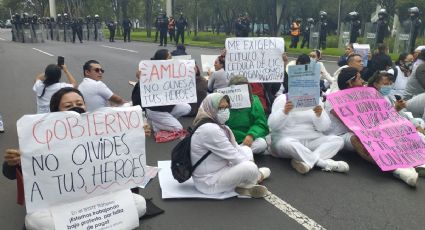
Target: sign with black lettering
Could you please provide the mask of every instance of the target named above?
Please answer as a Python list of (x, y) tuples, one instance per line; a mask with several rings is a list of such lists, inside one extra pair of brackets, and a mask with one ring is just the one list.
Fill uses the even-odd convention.
[(226, 68), (225, 69), (229, 76), (242, 75), (247, 78), (249, 82), (283, 82), (284, 72), (284, 65), (282, 55), (284, 52), (284, 38), (274, 37), (242, 38), (239, 37), (235, 38), (227, 38), (225, 42), (226, 52), (225, 64)]
[(90, 113), (79, 114), (75, 112), (63, 112), (23, 116), (17, 123), (20, 150), (22, 155), (21, 163), (24, 179), (25, 201), (28, 213), (55, 205), (92, 197), (109, 192), (135, 187), (150, 179), (146, 172), (145, 140), (142, 111), (138, 105), (134, 107), (104, 108)]
[(248, 108), (251, 107), (251, 103), (248, 85), (246, 84), (242, 84), (244, 85), (233, 85), (229, 87), (218, 89), (217, 90), (218, 93), (222, 93), (228, 96), (229, 96), (230, 100), (231, 108), (234, 109)]
[(142, 107), (148, 107), (166, 105), (173, 105), (183, 103), (193, 103), (197, 102), (195, 71), (195, 64), (194, 60), (144, 60), (139, 63), (139, 70), (141, 71), (140, 82), (140, 94)]

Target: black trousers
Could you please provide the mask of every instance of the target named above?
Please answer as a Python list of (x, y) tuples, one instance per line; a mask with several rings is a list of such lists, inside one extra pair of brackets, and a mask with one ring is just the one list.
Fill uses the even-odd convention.
[(167, 30), (160, 30), (160, 45), (167, 45)]
[(184, 30), (177, 30), (176, 36), (175, 40), (177, 45), (179, 43), (179, 39), (181, 36), (181, 44), (184, 44)]
[(113, 30), (109, 30), (110, 34), (109, 40), (110, 42), (114, 42), (115, 33), (115, 29), (111, 29)]
[(129, 28), (124, 28), (124, 42), (128, 41), (129, 43), (130, 41), (130, 33), (131, 29)]

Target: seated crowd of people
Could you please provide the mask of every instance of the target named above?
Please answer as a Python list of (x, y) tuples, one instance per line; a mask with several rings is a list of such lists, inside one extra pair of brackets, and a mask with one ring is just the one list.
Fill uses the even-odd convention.
[[(325, 99), (328, 94), (335, 91), (367, 86), (375, 88), (395, 109), (399, 114), (412, 122), (421, 138), (425, 141), (424, 131), (425, 105), (425, 49), (416, 50), (414, 54), (402, 53), (394, 66), (385, 56), (387, 51), (385, 45), (380, 45), (377, 52), (369, 57), (368, 67), (363, 66), (361, 56), (353, 52), (351, 43), (338, 63), (340, 67), (332, 77), (320, 61), (322, 55), (319, 50), (314, 50), (308, 55), (302, 54), (291, 64), (283, 54), (284, 66), (306, 64), (313, 62), (320, 63), (321, 94), (323, 100), (311, 110), (294, 110), (294, 105), (288, 98), (287, 72), (283, 83), (249, 83), (245, 77), (240, 75), (229, 77), (225, 69), (225, 51), (218, 56), (214, 64), (214, 70), (208, 71), (208, 77), (203, 77), (198, 66), (195, 67), (197, 102), (144, 108), (148, 123), (145, 127), (145, 135), (149, 136), (152, 130), (158, 143), (163, 142), (161, 134), (170, 133), (176, 134), (171, 140), (184, 137), (187, 133), (178, 119), (184, 116), (194, 116), (193, 126), (200, 124), (206, 119), (213, 121), (201, 125), (192, 135), (191, 148), (191, 162), (197, 162), (207, 151), (212, 153), (196, 169), (192, 175), (196, 189), (205, 194), (215, 194), (234, 190), (239, 194), (254, 197), (265, 197), (269, 191), (260, 183), (272, 174), (268, 167), (258, 167), (254, 160), (254, 154), (261, 154), (291, 159), (291, 165), (298, 173), (306, 174), (316, 166), (324, 171), (346, 173), (350, 168), (348, 162), (332, 160), (342, 149), (352, 151), (374, 165), (374, 160), (358, 138), (339, 118), (330, 104)], [(43, 74), (37, 75), (33, 89), (37, 99), (37, 113), (44, 113), (62, 111), (90, 112), (105, 106), (122, 106), (129, 103), (112, 91), (102, 81), (104, 71), (100, 63), (94, 60), (88, 60), (83, 66), (84, 80), (78, 85), (66, 66), (48, 65)], [(221, 88), (243, 84), (248, 85), (250, 108), (233, 109), (228, 96), (216, 91)], [(16, 179), (20, 170), (20, 152), (16, 149), (9, 149), (4, 153), (3, 174), (10, 179)], [(417, 185), (418, 176), (425, 176), (425, 165), (414, 168), (400, 168), (393, 171), (393, 175), (412, 187)], [(138, 81), (131, 94), (131, 105), (141, 105), (139, 82)], [(167, 49), (159, 49), (150, 60), (165, 60), (173, 58)], [(62, 70), (65, 74), (69, 84), (59, 82)], [(141, 73), (138, 69), (135, 77), (140, 78)], [(140, 210), (139, 216), (145, 211)]]

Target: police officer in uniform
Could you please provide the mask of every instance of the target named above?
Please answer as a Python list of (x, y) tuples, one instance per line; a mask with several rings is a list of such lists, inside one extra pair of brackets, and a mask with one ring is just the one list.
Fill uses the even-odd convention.
[(359, 13), (355, 11), (348, 13), (348, 17), (350, 21), (350, 38), (349, 43), (356, 43), (357, 39), (360, 34), (360, 31), (361, 25)]
[(187, 26), (187, 20), (183, 17), (183, 13), (181, 11), (179, 19), (176, 22), (176, 31), (177, 29), (175, 40), (175, 42), (176, 46), (179, 42), (180, 37), (181, 39), (181, 44), (184, 44), (184, 37), (185, 29)]
[(98, 41), (99, 37), (98, 39), (98, 30), (100, 26), (100, 20), (99, 15), (95, 14), (94, 19), (94, 37), (95, 41)]
[(377, 27), (376, 38), (376, 44), (380, 44), (384, 43), (384, 40), (388, 33), (388, 14), (386, 10), (385, 9), (381, 9), (378, 13)]
[(409, 16), (410, 28), (410, 40), (409, 42), (410, 46), (409, 48), (410, 52), (413, 52), (416, 46), (416, 44), (415, 46), (417, 36), (422, 23), (421, 19), (419, 18), (420, 12), (418, 8), (419, 7), (412, 7), (408, 9), (408, 10), (410, 17)]
[(71, 26), (71, 22), (69, 17), (67, 13), (64, 13), (63, 16), (63, 22), (64, 38), (64, 42), (71, 41), (71, 38), (67, 36), (67, 32), (70, 26)]
[(164, 12), (161, 12), (159, 17), (158, 18), (159, 29), (160, 35), (160, 45), (158, 46), (167, 46), (167, 39), (168, 23), (168, 19), (165, 14)]
[(85, 21), (87, 32), (87, 39), (89, 42), (90, 38), (90, 34), (91, 16), (89, 15), (87, 16), (86, 17)]
[(301, 48), (304, 48), (304, 46), (309, 47), (309, 43), (311, 27), (314, 23), (314, 19), (312, 18), (308, 18), (307, 21), (307, 25), (303, 26), (302, 32), (303, 38), (301, 46)]
[(73, 19), (72, 26), (73, 40), (72, 40), (74, 44), (75, 42), (76, 35), (77, 35), (80, 42), (81, 43), (83, 43), (82, 38), (82, 33), (83, 19), (81, 18), (77, 19)]
[(107, 26), (109, 31), (110, 36), (109, 37), (109, 42), (115, 42), (114, 40), (116, 28), (116, 24), (112, 19), (108, 24)]
[(319, 30), (320, 28), (319, 37), (319, 49), (326, 49), (327, 31), (327, 13), (324, 11), (320, 11), (319, 14)]
[(39, 38), (38, 39), (36, 31), (38, 28), (38, 16), (35, 14), (33, 14), (33, 15), (29, 22), (30, 22), (30, 26), (32, 41), (34, 43), (39, 42), (37, 41), (41, 38)]
[(124, 31), (124, 42), (129, 42), (131, 41), (130, 37), (130, 33), (131, 31), (132, 25), (131, 21), (127, 18), (125, 18), (122, 23), (122, 24)]

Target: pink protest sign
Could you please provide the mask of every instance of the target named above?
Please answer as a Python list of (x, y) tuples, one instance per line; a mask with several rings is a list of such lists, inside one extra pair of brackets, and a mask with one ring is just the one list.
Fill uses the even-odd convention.
[(383, 172), (400, 168), (405, 168), (417, 166), (425, 163), (425, 146), (418, 134), (414, 125), (408, 120), (400, 115), (380, 93), (373, 88), (367, 87), (358, 87), (339, 91), (326, 97), (343, 123), (357, 135), (363, 144)]

